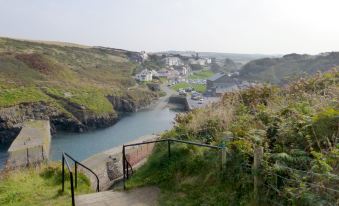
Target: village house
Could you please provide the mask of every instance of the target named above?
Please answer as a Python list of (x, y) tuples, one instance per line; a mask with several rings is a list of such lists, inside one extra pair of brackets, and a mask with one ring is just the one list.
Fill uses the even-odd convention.
[(174, 69), (179, 72), (181, 76), (187, 76), (189, 74), (190, 70), (189, 66), (185, 65), (186, 66), (173, 66)]
[(144, 61), (148, 59), (148, 54), (144, 51), (142, 51), (141, 50), (140, 55), (142, 59), (142, 61)]
[(173, 68), (171, 67), (169, 68), (165, 68), (158, 71), (158, 77), (167, 78), (165, 79), (172, 80), (178, 77), (179, 75), (180, 77), (180, 72), (179, 72)]
[(153, 77), (153, 72), (147, 69), (142, 70), (139, 74), (136, 75), (135, 79), (139, 81), (152, 81)]
[(166, 65), (171, 66), (178, 66), (183, 65), (183, 64), (182, 60), (178, 57), (174, 57), (170, 56), (168, 57), (166, 57), (165, 60)]
[(223, 73), (218, 73), (206, 80), (206, 86), (207, 94), (213, 96), (221, 96), (223, 93), (237, 89), (237, 85), (236, 80), (228, 76), (227, 74)]
[(197, 64), (203, 66), (210, 64), (211, 64), (211, 59), (209, 58), (197, 58), (193, 57), (195, 58), (189, 58), (188, 60), (189, 64)]

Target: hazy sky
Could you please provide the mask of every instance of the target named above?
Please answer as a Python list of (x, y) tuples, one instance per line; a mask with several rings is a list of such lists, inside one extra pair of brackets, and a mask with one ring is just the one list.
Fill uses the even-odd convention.
[(339, 0), (0, 0), (0, 36), (41, 40), (65, 41), (90, 45), (98, 45), (139, 51), (188, 50), (245, 53), (315, 53), (339, 50)]

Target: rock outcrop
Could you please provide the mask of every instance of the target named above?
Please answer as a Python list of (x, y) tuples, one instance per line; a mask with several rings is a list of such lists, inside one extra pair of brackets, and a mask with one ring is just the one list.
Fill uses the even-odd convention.
[(153, 93), (149, 92), (141, 98), (137, 98), (127, 95), (123, 97), (117, 96), (107, 96), (107, 98), (111, 103), (115, 111), (111, 113), (97, 114), (87, 109), (83, 106), (69, 101), (65, 98), (56, 97), (55, 95), (50, 97), (57, 99), (62, 106), (62, 108), (54, 104), (46, 102), (40, 102), (24, 103), (17, 105), (0, 109), (0, 143), (7, 143), (12, 142), (14, 138), (18, 135), (24, 121), (28, 119), (43, 120), (50, 120), (52, 133), (54, 133), (58, 130), (76, 132), (81, 132), (92, 129), (109, 127), (117, 122), (119, 118), (118, 113), (135, 112), (150, 105), (150, 104), (159, 97)]

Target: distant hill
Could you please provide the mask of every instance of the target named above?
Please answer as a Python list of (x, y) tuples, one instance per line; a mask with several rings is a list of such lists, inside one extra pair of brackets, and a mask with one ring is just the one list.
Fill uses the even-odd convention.
[(334, 67), (339, 67), (339, 52), (330, 52), (317, 55), (297, 54), (289, 54), (284, 56), (280, 58), (265, 58), (251, 61), (246, 64), (241, 68), (240, 73), (240, 77), (241, 79), (275, 83), (276, 84), (280, 84), (292, 79), (294, 79), (301, 76), (305, 73), (309, 74), (313, 74), (319, 71), (323, 72), (329, 70)]
[(166, 51), (162, 52), (158, 52), (157, 54), (179, 54), (183, 56), (191, 56), (196, 54), (197, 52), (200, 57), (217, 58), (215, 59), (220, 60), (229, 59), (243, 64), (256, 59), (271, 57), (279, 57), (282, 55), (276, 55), (256, 54), (247, 54), (229, 53), (209, 52), (204, 52), (186, 51)]
[(119, 112), (133, 111), (150, 103), (158, 94), (151, 91), (145, 85), (137, 86), (132, 74), (140, 65), (140, 53), (104, 47), (91, 47), (67, 43), (63, 43), (16, 40), (7, 38), (0, 38), (0, 137), (5, 136), (1, 132), (12, 128), (14, 124), (21, 123), (24, 119), (35, 118), (49, 118), (56, 127), (78, 131), (91, 127), (99, 127), (111, 125), (117, 120)]

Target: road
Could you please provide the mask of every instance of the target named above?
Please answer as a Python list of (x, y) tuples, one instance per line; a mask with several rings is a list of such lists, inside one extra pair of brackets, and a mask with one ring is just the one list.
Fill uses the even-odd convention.
[(165, 84), (161, 84), (161, 90), (165, 92), (167, 94), (164, 96), (159, 98), (158, 103), (157, 101), (155, 108), (153, 109), (162, 109), (166, 107), (167, 105), (168, 107), (168, 101), (169, 97), (176, 93), (175, 91), (174, 91)]
[(205, 106), (214, 102), (216, 102), (221, 98), (217, 97), (204, 97), (204, 100), (202, 104), (201, 103), (200, 105), (198, 100), (193, 100), (192, 101), (191, 96), (187, 96), (187, 100), (189, 104), (192, 109), (205, 107)]

